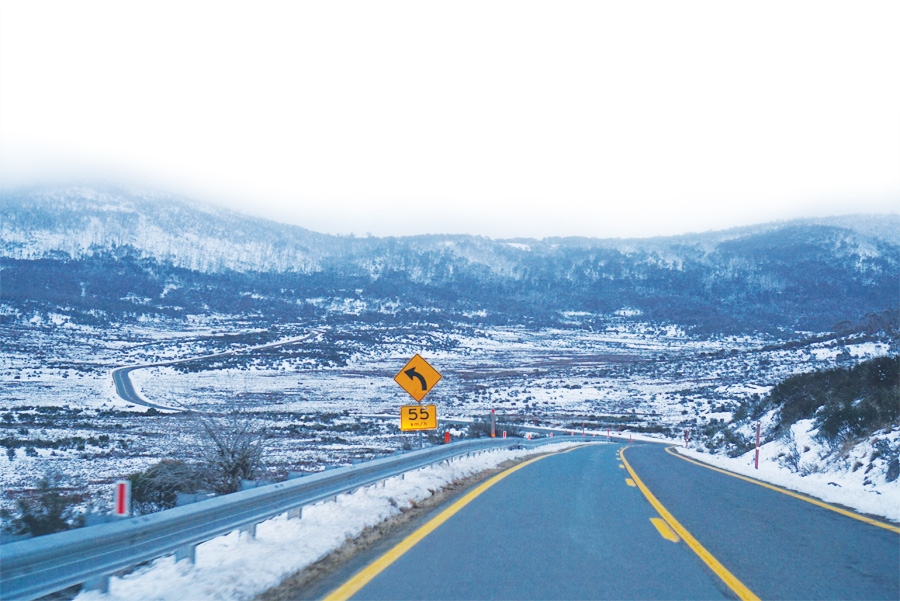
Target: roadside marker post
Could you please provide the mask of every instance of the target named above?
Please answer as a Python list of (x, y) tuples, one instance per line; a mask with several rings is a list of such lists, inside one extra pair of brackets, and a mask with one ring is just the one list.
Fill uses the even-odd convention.
[(504, 431), (502, 433), (502, 438), (504, 438), (505, 439), (507, 435), (507, 433), (508, 432)]
[(114, 505), (113, 514), (117, 517), (129, 517), (131, 512), (131, 480), (118, 480), (115, 482)]
[(450, 442), (450, 432), (448, 431), (446, 432), (445, 433), (445, 444)]
[(496, 437), (495, 422), (495, 410), (492, 409), (491, 416), (491, 437), (494, 438)]
[(755, 462), (755, 469), (759, 470), (758, 469), (759, 463), (759, 458), (760, 436), (760, 423), (758, 420), (757, 425), (756, 441)]

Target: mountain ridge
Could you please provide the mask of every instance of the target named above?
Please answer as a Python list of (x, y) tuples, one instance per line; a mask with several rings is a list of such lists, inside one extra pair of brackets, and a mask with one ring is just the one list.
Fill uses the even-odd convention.
[[(501, 239), (464, 235), (427, 235), (403, 237), (365, 238), (333, 236), (168, 196), (85, 188), (0, 195), (1, 251), (5, 302), (27, 303), (33, 298), (87, 308), (90, 298), (127, 313), (123, 299), (142, 298), (133, 311), (162, 310), (181, 294), (181, 310), (199, 310), (221, 303), (221, 310), (258, 310), (286, 314), (303, 299), (313, 297), (351, 297), (373, 301), (373, 307), (402, 301), (405, 306), (431, 306), (464, 313), (487, 311), (498, 318), (546, 320), (572, 310), (603, 316), (628, 306), (639, 310), (649, 318), (716, 329), (757, 328), (826, 329), (839, 322), (857, 322), (867, 314), (895, 310), (900, 276), (900, 245), (891, 241), (892, 226), (900, 230), (900, 216), (862, 216), (769, 223), (721, 231), (642, 239), (597, 239), (589, 238)], [(208, 300), (218, 287), (234, 298)], [(68, 292), (60, 293), (53, 281), (68, 282)]]
[[(778, 221), (711, 231), (642, 238), (599, 238), (578, 236), (535, 238), (495, 238), (464, 234), (426, 234), (409, 236), (359, 237), (323, 234), (295, 225), (247, 215), (207, 203), (184, 199), (173, 195), (112, 187), (104, 189), (79, 186), (66, 188), (42, 188), (0, 192), (0, 230), (3, 234), (2, 256), (18, 258), (39, 258), (48, 251), (64, 251), (76, 258), (94, 246), (130, 245), (150, 256), (193, 269), (218, 270), (222, 269), (308, 271), (326, 255), (352, 252), (353, 247), (369, 247), (382, 241), (398, 241), (419, 248), (437, 243), (450, 247), (454, 243), (488, 242), (522, 250), (550, 252), (558, 246), (638, 251), (692, 244), (714, 243), (797, 225), (819, 225), (844, 229), (894, 245), (900, 245), (900, 214), (872, 215), (863, 214)], [(201, 250), (215, 258), (185, 260), (178, 257), (178, 245), (169, 240), (160, 244), (176, 228), (192, 225), (187, 234)], [(237, 243), (252, 244), (243, 250), (250, 258), (236, 258), (230, 263), (223, 258), (227, 250), (235, 251)], [(205, 242), (203, 238), (221, 240), (226, 237), (236, 238), (237, 242), (229, 248)], [(41, 249), (36, 221), (44, 228), (48, 239)], [(275, 246), (292, 247), (286, 254), (273, 251)], [(126, 223), (129, 216), (137, 218), (133, 224)], [(255, 235), (246, 235), (247, 226)], [(30, 217), (32, 223), (21, 223)], [(66, 236), (58, 235), (63, 228)], [(281, 261), (271, 258), (274, 253)]]

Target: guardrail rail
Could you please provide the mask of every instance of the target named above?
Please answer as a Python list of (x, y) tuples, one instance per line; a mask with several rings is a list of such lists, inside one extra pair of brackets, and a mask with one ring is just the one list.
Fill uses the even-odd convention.
[(258, 487), (155, 513), (0, 545), (0, 597), (5, 601), (27, 601), (80, 584), (103, 591), (107, 590), (109, 576), (139, 564), (170, 554), (193, 561), (196, 545), (236, 530), (246, 530), (255, 534), (256, 525), (280, 514), (299, 516), (302, 507), (429, 465), (471, 453), (514, 446), (535, 447), (551, 443), (585, 440), (580, 436), (562, 436), (531, 441), (520, 439), (481, 439), (461, 441), (377, 459), (351, 466), (329, 470), (278, 483)]

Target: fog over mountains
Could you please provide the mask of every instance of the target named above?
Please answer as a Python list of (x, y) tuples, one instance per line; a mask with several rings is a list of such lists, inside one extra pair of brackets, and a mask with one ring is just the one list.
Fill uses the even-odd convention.
[(854, 216), (780, 222), (716, 232), (646, 239), (563, 238), (498, 240), (465, 235), (427, 235), (410, 237), (360, 238), (327, 235), (172, 197), (110, 188), (81, 187), (5, 192), (0, 197), (0, 262), (4, 318), (21, 318), (31, 311), (57, 311), (81, 318), (171, 316), (212, 311), (269, 314), (273, 320), (290, 320), (298, 315), (328, 317), (321, 298), (355, 303), (357, 313), (376, 319), (410, 319), (421, 311), (503, 323), (556, 323), (577, 312), (585, 324), (623, 309), (639, 311), (645, 318), (677, 323), (709, 332), (760, 330), (825, 330), (895, 319), (900, 283), (900, 215)]

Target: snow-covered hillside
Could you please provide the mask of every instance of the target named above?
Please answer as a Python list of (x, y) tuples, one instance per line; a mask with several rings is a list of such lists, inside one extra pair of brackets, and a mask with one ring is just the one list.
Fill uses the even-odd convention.
[(131, 246), (145, 255), (187, 269), (205, 271), (239, 270), (312, 272), (320, 268), (321, 259), (333, 244), (330, 238), (296, 227), (244, 216), (213, 206), (153, 193), (82, 187), (4, 194), (2, 204), (2, 255), (10, 258), (35, 259), (63, 254), (72, 258), (87, 256), (116, 247)]
[[(603, 240), (580, 238), (504, 241), (472, 236), (416, 236), (401, 238), (360, 238), (331, 236), (162, 195), (108, 188), (79, 187), (0, 193), (0, 267), (4, 272), (7, 313), (32, 302), (99, 310), (100, 298), (118, 312), (134, 313), (254, 310), (282, 314), (295, 302), (338, 296), (354, 301), (424, 305), (501, 322), (559, 315), (570, 311), (609, 315), (625, 306), (642, 312), (648, 319), (699, 327), (709, 332), (762, 329), (826, 330), (843, 321), (854, 327), (869, 315), (896, 308), (897, 282), (900, 278), (900, 246), (872, 221), (900, 228), (900, 216), (846, 216), (819, 223), (796, 221), (699, 234), (641, 240)], [(237, 306), (216, 306), (215, 301), (229, 298)], [(209, 289), (220, 289), (224, 293), (210, 298)]]

